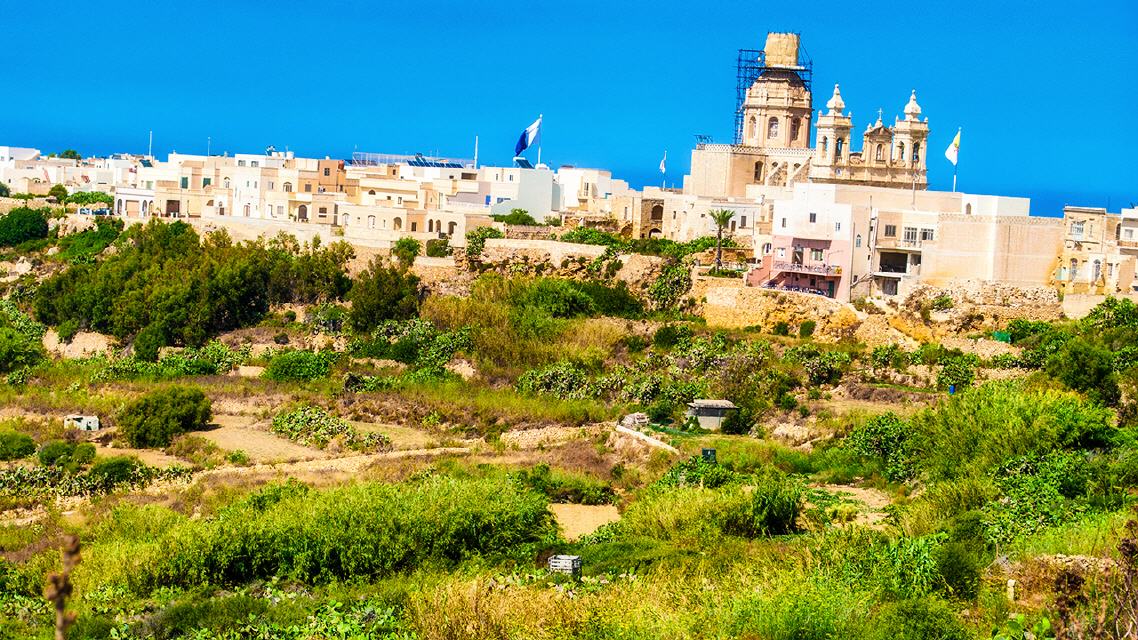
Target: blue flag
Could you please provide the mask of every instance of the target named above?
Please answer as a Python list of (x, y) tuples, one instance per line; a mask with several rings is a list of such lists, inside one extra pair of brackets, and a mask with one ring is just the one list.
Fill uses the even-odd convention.
[(515, 156), (519, 156), (525, 150), (536, 143), (539, 138), (542, 115), (539, 118), (526, 128), (521, 134), (515, 147)]

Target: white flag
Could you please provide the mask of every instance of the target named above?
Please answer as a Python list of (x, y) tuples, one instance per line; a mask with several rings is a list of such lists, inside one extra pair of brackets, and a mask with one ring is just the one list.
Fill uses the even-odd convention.
[(957, 165), (959, 148), (960, 146), (960, 139), (961, 133), (959, 129), (956, 135), (945, 152), (945, 156), (954, 166)]
[(666, 162), (667, 152), (665, 151), (662, 159), (659, 165), (659, 170), (661, 174), (666, 174)]

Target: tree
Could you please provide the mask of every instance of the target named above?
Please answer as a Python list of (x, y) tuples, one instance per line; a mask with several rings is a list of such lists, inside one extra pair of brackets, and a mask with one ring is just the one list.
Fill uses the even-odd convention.
[(353, 328), (359, 332), (368, 332), (375, 328), (381, 321), (391, 319), (406, 319), (412, 317), (417, 313), (419, 301), (418, 294), (419, 278), (404, 271), (386, 266), (377, 259), (373, 259), (366, 270), (357, 278), (348, 296), (352, 304), (350, 319)]
[(495, 221), (504, 223), (510, 225), (516, 225), (537, 226), (541, 224), (529, 214), (527, 210), (519, 208), (513, 208), (509, 214), (499, 214), (491, 216)]
[(1077, 337), (1070, 340), (1046, 361), (1046, 370), (1049, 375), (1061, 381), (1069, 388), (1086, 394), (1090, 398), (1110, 406), (1118, 405), (1120, 393), (1117, 375), (1114, 370), (1114, 357), (1110, 351), (1096, 345), (1081, 337)]
[(49, 190), (47, 196), (56, 198), (56, 201), (62, 204), (67, 200), (69, 193), (64, 185), (60, 184), (54, 184)]
[(35, 210), (25, 207), (19, 207), (0, 218), (0, 246), (16, 246), (28, 240), (46, 238), (48, 234), (47, 210)]
[(11, 192), (9, 186), (3, 183), (0, 183), (0, 197), (9, 197)]
[(82, 160), (82, 157), (80, 153), (74, 149), (67, 149), (59, 153), (58, 157), (65, 159)]
[(393, 246), (392, 253), (398, 260), (401, 266), (406, 268), (411, 266), (421, 250), (422, 245), (418, 240), (408, 237), (403, 237), (396, 241)]
[(27, 336), (10, 327), (0, 327), (0, 373), (9, 373), (35, 364), (42, 358), (43, 354), (41, 345)]
[(168, 446), (174, 437), (188, 431), (199, 430), (211, 420), (211, 402), (199, 388), (173, 386), (148, 393), (125, 407), (118, 417), (118, 431), (135, 448)]
[(724, 230), (734, 215), (734, 211), (721, 209), (709, 211), (712, 222), (717, 226), (716, 249), (716, 270), (722, 270), (722, 255), (723, 233)]

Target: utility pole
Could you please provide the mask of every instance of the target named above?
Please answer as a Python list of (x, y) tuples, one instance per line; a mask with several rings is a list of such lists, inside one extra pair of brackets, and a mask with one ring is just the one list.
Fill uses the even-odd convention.
[(152, 154), (153, 132), (151, 129), (149, 133), (149, 137), (148, 150), (147, 157), (153, 157)]

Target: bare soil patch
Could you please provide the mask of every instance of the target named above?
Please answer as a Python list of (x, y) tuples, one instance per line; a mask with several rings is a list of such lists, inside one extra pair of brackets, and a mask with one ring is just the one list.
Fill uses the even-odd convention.
[(550, 508), (567, 540), (573, 540), (592, 533), (605, 524), (619, 520), (621, 515), (614, 505), (551, 504)]
[(212, 441), (221, 448), (229, 451), (242, 450), (253, 463), (290, 462), (329, 458), (325, 451), (300, 445), (270, 432), (267, 423), (248, 416), (220, 414), (214, 416), (213, 422), (217, 427), (196, 433)]

